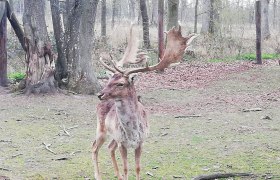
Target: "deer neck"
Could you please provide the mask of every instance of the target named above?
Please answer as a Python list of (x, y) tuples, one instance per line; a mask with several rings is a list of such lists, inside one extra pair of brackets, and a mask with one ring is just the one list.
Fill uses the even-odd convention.
[(134, 87), (131, 87), (130, 92), (129, 90), (128, 96), (127, 96), (123, 98), (117, 99), (115, 100), (116, 110), (117, 114), (121, 121), (128, 121), (133, 119), (137, 119), (138, 113), (138, 104), (137, 95)]

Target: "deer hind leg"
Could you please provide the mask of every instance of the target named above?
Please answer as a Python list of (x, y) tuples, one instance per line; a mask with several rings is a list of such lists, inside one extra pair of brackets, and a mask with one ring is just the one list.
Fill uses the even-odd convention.
[(103, 144), (105, 141), (106, 137), (106, 133), (104, 132), (99, 132), (98, 131), (97, 136), (96, 140), (93, 142), (92, 149), (92, 156), (94, 164), (95, 178), (97, 180), (101, 180), (101, 175), (99, 170), (98, 161), (98, 152), (100, 148)]
[(115, 152), (118, 146), (117, 142), (114, 140), (112, 140), (108, 146), (110, 153), (114, 169), (115, 173), (115, 175), (119, 178), (117, 179), (122, 179), (121, 175), (120, 175), (116, 159), (115, 154)]
[(120, 152), (123, 162), (123, 166), (124, 174), (123, 178), (124, 180), (128, 180), (128, 168), (127, 153), (127, 148), (122, 145), (119, 147)]
[(135, 162), (136, 176), (136, 180), (140, 180), (140, 167), (141, 169), (140, 165), (140, 161), (142, 150), (142, 144), (140, 144), (138, 148), (135, 149)]

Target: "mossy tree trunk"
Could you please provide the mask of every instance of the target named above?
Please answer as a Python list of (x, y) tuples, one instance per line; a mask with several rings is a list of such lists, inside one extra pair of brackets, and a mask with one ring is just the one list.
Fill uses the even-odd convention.
[(54, 55), (52, 52), (51, 44), (48, 36), (46, 23), (45, 20), (45, 15), (44, 0), (24, 0), (24, 7), (25, 5), (23, 20), (24, 29), (25, 35), (26, 59), (27, 67), (26, 76), (25, 93), (29, 94), (32, 93), (36, 94), (43, 93), (54, 93), (58, 91), (57, 83), (54, 78)]

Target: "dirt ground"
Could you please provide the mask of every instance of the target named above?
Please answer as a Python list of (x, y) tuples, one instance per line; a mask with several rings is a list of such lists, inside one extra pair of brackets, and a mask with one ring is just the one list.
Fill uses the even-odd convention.
[[(280, 67), (276, 61), (269, 61), (264, 65), (258, 66), (248, 62), (201, 64), (186, 64), (168, 69), (164, 74), (150, 73), (140, 75), (137, 86), (143, 102), (150, 112), (150, 134), (145, 144), (142, 159), (141, 179), (190, 179), (196, 176), (204, 174), (239, 172), (251, 173), (255, 175), (246, 179), (280, 179)], [(32, 96), (27, 97), (19, 94), (9, 93), (7, 89), (0, 88), (0, 176), (6, 176), (14, 180), (29, 179), (93, 179), (93, 167), (91, 157), (91, 144), (95, 136), (96, 120), (95, 108), (99, 100), (94, 96), (75, 95), (71, 94), (67, 95), (62, 94), (56, 95)], [(100, 165), (104, 179), (115, 179), (112, 166), (106, 144), (100, 150)], [(130, 179), (135, 179), (134, 160), (132, 150), (129, 155), (129, 169)], [(120, 161), (118, 153), (119, 166)]]

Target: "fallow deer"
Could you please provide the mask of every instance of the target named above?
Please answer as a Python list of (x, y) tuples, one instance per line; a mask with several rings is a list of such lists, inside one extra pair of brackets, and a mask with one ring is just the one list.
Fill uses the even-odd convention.
[[(134, 83), (134, 74), (141, 72), (145, 72), (157, 70), (162, 70), (166, 68), (171, 64), (177, 62), (183, 58), (184, 51), (187, 47), (187, 43), (193, 35), (189, 35), (188, 37), (182, 37), (181, 32), (180, 26), (178, 29), (173, 28), (167, 32), (167, 40), (166, 49), (163, 57), (159, 63), (153, 66), (148, 66), (130, 69), (124, 70), (120, 68), (117, 64), (113, 62), (113, 67), (111, 67), (102, 61), (101, 57), (99, 62), (107, 69), (113, 73), (113, 75), (109, 80), (108, 84), (105, 87), (98, 95), (98, 96), (101, 101), (97, 107), (97, 124), (96, 139), (93, 144), (93, 156), (95, 175), (95, 179), (100, 180), (101, 178), (98, 163), (98, 152), (106, 138), (106, 134), (110, 135), (112, 139), (108, 147), (109, 148), (115, 173), (119, 180), (120, 179), (128, 180), (128, 174), (127, 149), (132, 147), (135, 151), (136, 179), (140, 180), (140, 158), (142, 150), (143, 141), (147, 135), (149, 126), (148, 124), (146, 111), (143, 105), (138, 100)], [(123, 62), (134, 61), (137, 56), (137, 50), (132, 37), (131, 36), (123, 58)], [(122, 177), (119, 171), (115, 155), (116, 148), (119, 148), (123, 164), (124, 175)]]

